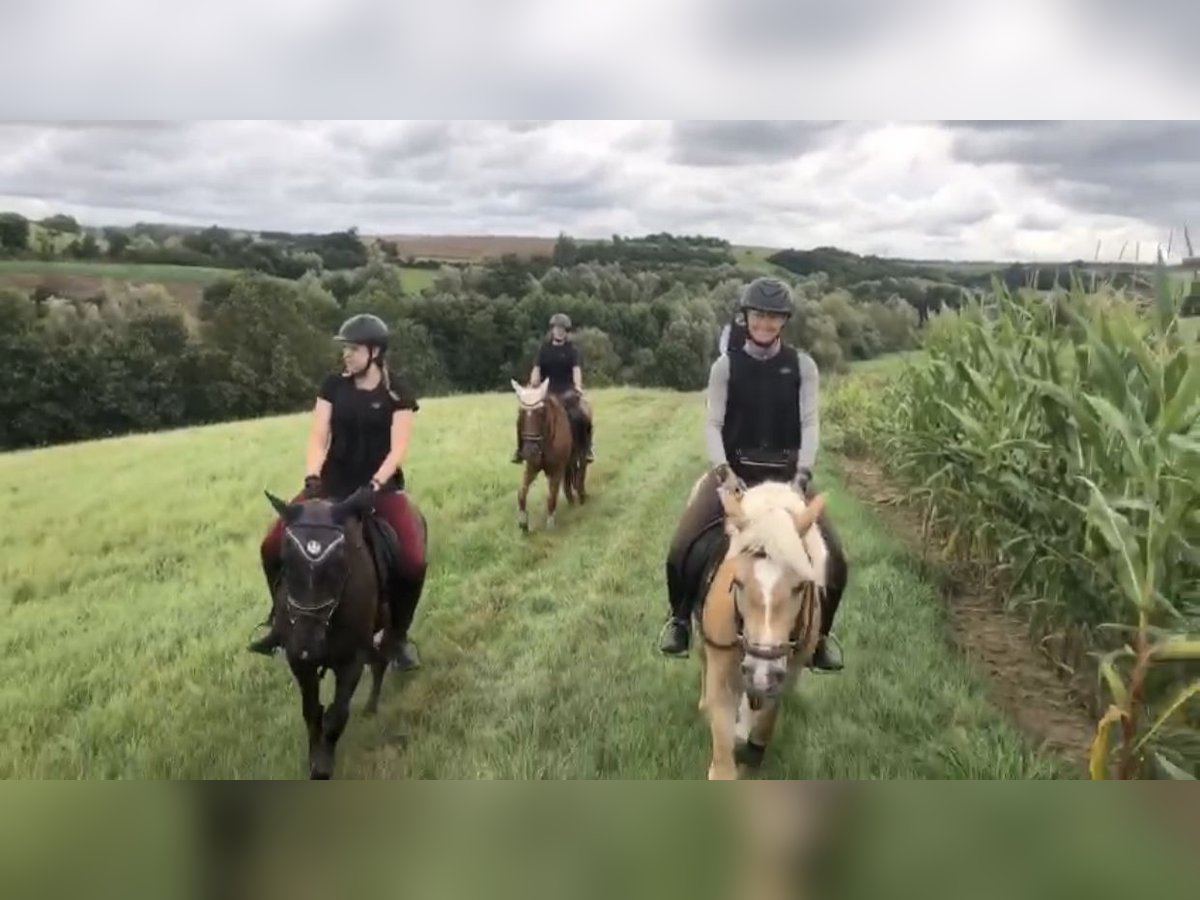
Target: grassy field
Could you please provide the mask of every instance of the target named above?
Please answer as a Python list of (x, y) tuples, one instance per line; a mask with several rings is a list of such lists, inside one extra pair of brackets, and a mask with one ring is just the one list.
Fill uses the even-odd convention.
[(58, 275), (105, 279), (161, 283), (180, 282), (206, 284), (233, 273), (228, 269), (176, 265), (113, 263), (82, 261), (0, 260), (0, 278), (6, 275)]
[(407, 267), (400, 267), (400, 278), (403, 289), (406, 293), (418, 293), (432, 285), (438, 274), (435, 270)]
[[(591, 476), (592, 503), (561, 514), (556, 532), (542, 531), (542, 482), (532, 494), (534, 533), (525, 537), (516, 528), (514, 496), (520, 471), (508, 462), (515, 405), (508, 395), (431, 399), (422, 407), (408, 470), (414, 496), (431, 519), (431, 572), (413, 631), (425, 667), (408, 675), (389, 674), (376, 720), (359, 715), (367, 685), (361, 685), (339, 759), (338, 776), (426, 778), (704, 778), (708, 751), (707, 730), (697, 710), (698, 660), (664, 660), (654, 648), (665, 605), (662, 570), (665, 548), (687, 490), (702, 467), (699, 396), (615, 388), (595, 393), (598, 459)], [(261, 491), (294, 494), (301, 474), (305, 417), (284, 417), (0, 456), (0, 490), (13, 527), (0, 565), (0, 778), (300, 778), (305, 772), (299, 699), (285, 663), (243, 652), (267, 605), (256, 549), (271, 512)], [(1033, 746), (986, 702), (982, 685), (946, 642), (944, 610), (905, 549), (821, 467), (818, 472), (851, 559), (850, 586), (837, 621), (849, 668), (837, 676), (805, 675), (788, 703), (762, 775), (775, 778), (1018, 778), (1072, 776), (1065, 763)]]

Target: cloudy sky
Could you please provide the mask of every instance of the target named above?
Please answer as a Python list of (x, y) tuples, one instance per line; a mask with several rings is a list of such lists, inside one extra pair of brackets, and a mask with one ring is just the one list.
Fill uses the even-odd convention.
[(1200, 240), (1200, 124), (1185, 122), (1092, 122), (528, 121), (304, 122), (253, 121), (182, 123), (0, 123), (0, 207), (36, 216), (63, 210), (95, 225), (150, 220), (294, 230), (332, 230), (356, 225), (366, 233), (478, 233), (601, 236), (659, 231), (717, 234), (736, 242), (780, 247), (834, 245), (863, 252), (933, 258), (1092, 258), (1099, 240), (1104, 258), (1115, 258), (1124, 241), (1140, 241), (1143, 260), (1175, 230), (1173, 257), (1180, 255), (1183, 224)]

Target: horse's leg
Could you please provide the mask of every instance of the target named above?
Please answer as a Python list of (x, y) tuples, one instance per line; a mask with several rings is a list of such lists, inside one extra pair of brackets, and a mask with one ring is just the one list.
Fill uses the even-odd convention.
[(556, 471), (548, 477), (547, 514), (546, 525), (547, 529), (553, 529), (555, 526), (555, 516), (557, 505), (558, 494), (564, 477), (564, 471), (560, 469)]
[(760, 708), (749, 713), (749, 732), (747, 741), (739, 745), (737, 756), (739, 763), (755, 770), (760, 767), (774, 730), (780, 703), (779, 699), (774, 700), (764, 700)]
[(381, 596), (381, 607), (376, 616), (383, 623), (379, 641), (372, 635), (367, 652), (367, 657), (372, 673), (372, 685), (364, 711), (364, 715), (371, 716), (376, 715), (382, 683), (390, 657), (395, 633), (395, 625), (392, 619), (390, 604)]
[(377, 713), (379, 698), (390, 655), (390, 640), (386, 639), (380, 647), (373, 647), (369, 655), (369, 662), (372, 674), (371, 690), (364, 711), (364, 715), (373, 716)]
[(587, 411), (587, 419), (584, 429), (584, 445), (581, 452), (580, 457), (576, 490), (581, 506), (587, 503), (586, 484), (586, 477), (589, 464), (588, 459), (588, 452), (591, 446), (594, 427), (590, 407)]
[(348, 662), (344, 662), (334, 670), (336, 682), (335, 696), (325, 713), (321, 739), (310, 774), (311, 779), (327, 780), (332, 777), (336, 745), (342, 734), (349, 718), (350, 702), (362, 676), (364, 661), (360, 652)]
[(527, 508), (527, 500), (531, 482), (537, 473), (531, 472), (531, 466), (526, 462), (523, 472), (521, 485), (518, 492), (518, 524), (522, 531), (529, 531), (529, 518)]
[(310, 664), (289, 658), (289, 664), (301, 692), (302, 712), (306, 724), (308, 736), (309, 765), (311, 770), (315, 754), (319, 745), (322, 728), (323, 712), (320, 702), (320, 684), (315, 667)]
[(575, 504), (575, 489), (576, 467), (576, 462), (573, 458), (568, 461), (563, 480), (563, 489), (568, 505), (573, 507)]
[(705, 646), (706, 665), (704, 706), (709, 720), (712, 745), (710, 766), (708, 772), (708, 780), (737, 780), (737, 771), (735, 756), (735, 745), (738, 695), (733, 691), (738, 677), (736, 669), (739, 655), (734, 651), (717, 649)]

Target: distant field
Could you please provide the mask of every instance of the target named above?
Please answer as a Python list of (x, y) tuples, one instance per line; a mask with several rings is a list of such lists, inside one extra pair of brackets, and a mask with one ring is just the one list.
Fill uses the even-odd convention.
[(768, 275), (786, 274), (786, 270), (768, 261), (768, 257), (777, 252), (774, 248), (735, 246), (732, 251), (737, 264), (747, 269), (756, 270)]
[(81, 261), (4, 260), (0, 263), (0, 280), (16, 275), (41, 276), (58, 275), (155, 283), (182, 282), (206, 284), (233, 273), (227, 269), (175, 265), (112, 263)]
[(383, 239), (394, 243), (400, 256), (458, 261), (469, 261), (501, 256), (511, 252), (520, 256), (551, 255), (557, 238), (528, 236), (480, 235), (383, 235)]
[(417, 293), (432, 285), (438, 274), (437, 270), (403, 267), (401, 271), (401, 283), (406, 293)]

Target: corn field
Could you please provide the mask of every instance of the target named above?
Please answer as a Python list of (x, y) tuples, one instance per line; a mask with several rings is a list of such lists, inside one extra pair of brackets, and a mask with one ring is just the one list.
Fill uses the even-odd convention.
[(1193, 331), (1181, 328), (1182, 294), (1175, 296), (1161, 278), (1154, 303), (1143, 309), (1117, 293), (1086, 294), (1079, 286), (1052, 294), (1010, 293), (997, 283), (991, 296), (930, 323), (927, 358), (907, 366), (878, 406), (883, 417), (877, 431), (880, 454), (923, 502), (931, 526), (947, 537), (947, 552), (992, 566), (1011, 603), (1024, 609), (1039, 634), (1056, 637), (1096, 674), (1102, 712), (1091, 754), (1092, 778), (1196, 777), (1200, 772), (1200, 356)]

